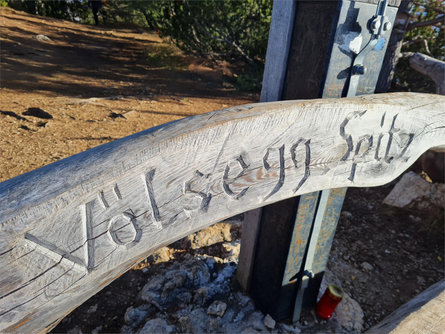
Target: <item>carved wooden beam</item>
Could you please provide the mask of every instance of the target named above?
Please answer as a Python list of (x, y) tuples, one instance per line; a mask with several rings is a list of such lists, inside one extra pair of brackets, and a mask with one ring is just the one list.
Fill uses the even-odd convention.
[(0, 332), (32, 332), (49, 330), (65, 315), (157, 248), (230, 216), (297, 195), (329, 188), (375, 186), (387, 183), (402, 173), (427, 149), (445, 145), (445, 97), (436, 95), (398, 93), (366, 96), (348, 99), (329, 99), (252, 104), (213, 112), (176, 121), (95, 148), (1, 183), (0, 188)]

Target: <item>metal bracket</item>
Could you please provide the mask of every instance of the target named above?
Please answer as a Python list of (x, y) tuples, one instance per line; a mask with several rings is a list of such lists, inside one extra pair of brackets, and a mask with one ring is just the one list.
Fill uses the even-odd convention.
[[(356, 96), (360, 76), (366, 74), (367, 69), (363, 64), (364, 59), (369, 52), (375, 48), (381, 35), (387, 31), (391, 30), (392, 24), (385, 15), (387, 6), (387, 0), (379, 1), (377, 6), (377, 10), (376, 15), (371, 18), (368, 23), (368, 28), (371, 33), (371, 37), (367, 44), (363, 47), (361, 51), (355, 54), (353, 63), (351, 67), (349, 85), (346, 97), (352, 97)], [(350, 50), (355, 53), (353, 49)]]

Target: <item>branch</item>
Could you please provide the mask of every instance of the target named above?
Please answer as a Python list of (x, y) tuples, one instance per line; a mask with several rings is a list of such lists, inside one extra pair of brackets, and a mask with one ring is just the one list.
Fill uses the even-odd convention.
[(426, 9), (430, 11), (434, 11), (443, 14), (445, 14), (445, 10), (439, 7), (436, 7), (427, 5), (417, 2), (413, 2), (413, 4), (420, 7), (424, 7)]
[(408, 53), (403, 53), (403, 57), (408, 57), (410, 67), (419, 72), (427, 76), (432, 79), (435, 83), (436, 87), (436, 93), (438, 94), (445, 95), (445, 82), (443, 78), (445, 77), (445, 62), (423, 54), (421, 53), (416, 53), (406, 52)]
[(422, 38), (419, 36), (417, 36), (410, 41), (405, 42), (401, 45), (404, 47), (417, 43), (422, 42), (424, 45), (425, 50), (428, 55), (432, 56), (431, 51), (430, 51), (427, 39)]
[(408, 25), (406, 30), (409, 31), (416, 28), (434, 25), (437, 24), (443, 24), (445, 19), (445, 16), (443, 15), (440, 16), (435, 18), (431, 20), (418, 22), (412, 23)]

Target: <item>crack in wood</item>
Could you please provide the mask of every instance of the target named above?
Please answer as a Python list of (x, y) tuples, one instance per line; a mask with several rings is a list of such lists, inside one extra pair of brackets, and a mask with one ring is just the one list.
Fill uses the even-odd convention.
[(15, 246), (11, 248), (10, 249), (1, 253), (0, 252), (0, 257), (10, 252), (15, 249)]

